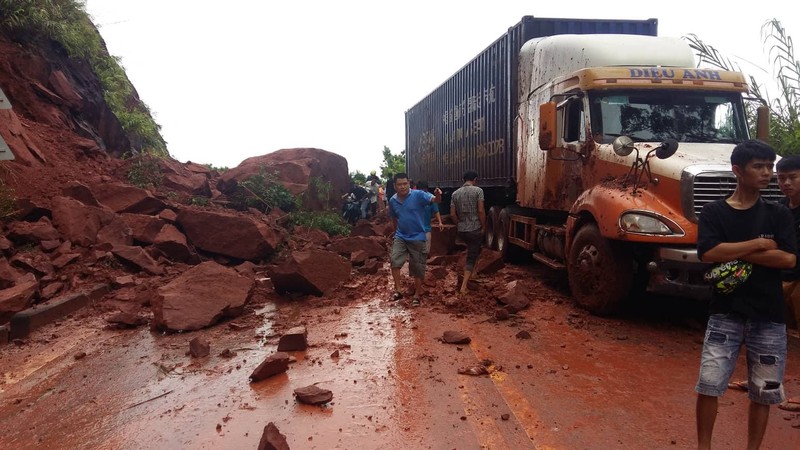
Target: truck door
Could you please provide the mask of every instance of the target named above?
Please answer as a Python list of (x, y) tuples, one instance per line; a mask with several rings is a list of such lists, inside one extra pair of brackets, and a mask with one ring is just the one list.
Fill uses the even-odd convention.
[(559, 104), (558, 113), (559, 133), (562, 144), (560, 149), (554, 149), (549, 152), (546, 174), (546, 186), (550, 191), (546, 197), (553, 200), (547, 207), (567, 212), (583, 191), (582, 172), (585, 161), (589, 156), (588, 151), (586, 126), (587, 122), (583, 96), (573, 96)]

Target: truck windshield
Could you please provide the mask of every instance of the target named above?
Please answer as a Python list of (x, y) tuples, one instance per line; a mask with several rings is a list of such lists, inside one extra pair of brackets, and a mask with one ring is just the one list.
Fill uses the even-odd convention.
[(734, 143), (747, 139), (747, 131), (741, 95), (734, 93), (693, 92), (656, 90), (631, 90), (629, 91), (607, 91), (590, 94), (591, 122), (595, 141), (603, 143), (611, 143), (616, 136), (626, 135), (637, 141), (662, 141), (670, 137), (681, 142)]

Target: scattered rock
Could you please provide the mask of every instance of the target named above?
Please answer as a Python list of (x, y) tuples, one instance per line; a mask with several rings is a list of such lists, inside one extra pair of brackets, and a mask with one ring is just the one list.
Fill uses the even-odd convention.
[(128, 312), (118, 312), (113, 314), (106, 319), (107, 322), (116, 325), (121, 328), (134, 328), (147, 323), (147, 319), (136, 314)]
[(298, 400), (302, 403), (316, 405), (327, 403), (332, 400), (333, 396), (332, 392), (329, 390), (320, 388), (314, 385), (304, 387), (293, 390)]
[(345, 255), (351, 255), (360, 251), (365, 253), (368, 258), (383, 258), (387, 257), (387, 251), (381, 243), (378, 238), (374, 238), (358, 236), (338, 239), (328, 246), (329, 251)]
[(527, 331), (526, 330), (522, 330), (517, 333), (516, 336), (519, 339), (530, 339), (532, 338), (531, 334)]
[(227, 358), (231, 358), (236, 356), (237, 354), (236, 352), (230, 349), (226, 348), (226, 349), (222, 351), (219, 355), (220, 357)]
[(198, 249), (221, 255), (243, 260), (260, 260), (271, 256), (282, 240), (281, 234), (270, 228), (264, 223), (248, 217), (229, 212), (188, 209), (183, 209), (178, 213), (177, 221), (191, 244)]
[(494, 315), (495, 319), (501, 321), (509, 319), (510, 315), (508, 310), (505, 308), (497, 308)]
[(469, 344), (472, 339), (463, 333), (456, 331), (444, 331), (442, 339), (445, 343), (454, 344)]
[(289, 258), (283, 264), (267, 269), (277, 293), (296, 292), (311, 294), (320, 296), (331, 290), (349, 278), (352, 267), (349, 261), (342, 259), (337, 253), (321, 250), (313, 249), (309, 250), (292, 252)]
[(289, 356), (286, 352), (277, 352), (267, 357), (250, 375), (250, 379), (254, 382), (262, 380), (278, 374), (286, 372), (288, 370)]
[(199, 358), (207, 356), (210, 354), (210, 343), (206, 340), (202, 339), (199, 337), (195, 337), (190, 341), (189, 346), (191, 356), (195, 358)]
[(471, 367), (463, 368), (458, 369), (458, 373), (467, 375), (476, 376), (485, 375), (490, 374), (501, 369), (501, 368), (495, 366), (492, 360), (487, 359), (483, 359), (480, 364)]
[(289, 450), (290, 448), (286, 440), (286, 436), (282, 434), (273, 422), (269, 422), (265, 427), (260, 441), (258, 446), (258, 450)]
[(501, 419), (504, 421), (506, 421), (510, 419), (510, 414), (506, 413), (505, 413), (501, 415)]
[(338, 349), (331, 353), (330, 357), (333, 359), (339, 358), (340, 357), (340, 353)]
[(87, 356), (86, 352), (85, 352), (82, 351), (75, 354), (74, 357), (75, 360), (80, 360), (86, 357)]
[(510, 282), (506, 285), (505, 292), (497, 300), (504, 305), (509, 313), (516, 313), (528, 307), (530, 303), (528, 296), (529, 290), (525, 289), (522, 284), (516, 280)]
[(289, 330), (281, 336), (278, 344), (277, 351), (281, 352), (294, 351), (301, 351), (307, 349), (307, 329), (303, 326), (298, 326)]

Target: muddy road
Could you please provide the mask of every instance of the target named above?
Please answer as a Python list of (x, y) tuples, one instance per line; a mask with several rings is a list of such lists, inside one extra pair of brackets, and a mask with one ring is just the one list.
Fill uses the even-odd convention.
[[(293, 449), (670, 449), (694, 447), (694, 391), (704, 326), (704, 309), (699, 305), (668, 298), (650, 298), (613, 318), (595, 318), (572, 305), (564, 278), (536, 264), (508, 267), (487, 279), (466, 299), (458, 300), (447, 286), (442, 294), (426, 296), (420, 308), (389, 300), (390, 276), (385, 268), (377, 275), (355, 277), (332, 297), (287, 299), (263, 291), (246, 315), (199, 332), (164, 334), (145, 329), (119, 330), (108, 327), (102, 308), (92, 308), (37, 331), (28, 340), (0, 347), (0, 448), (131, 449), (256, 449), (266, 424), (273, 421)], [(743, 448), (748, 400), (744, 392), (730, 391), (721, 400), (714, 441), (717, 448)], [(287, 372), (259, 382), (249, 382), (251, 371), (275, 351), (281, 332), (298, 325), (307, 326), (309, 349), (290, 353), (294, 359)], [(494, 318), (496, 303), (482, 300), (484, 290), (511, 280), (537, 280), (530, 307), (504, 321)], [(800, 442), (800, 415), (773, 408), (763, 449), (792, 449)], [(786, 380), (788, 394), (800, 397), (800, 343), (792, 334)], [(333, 400), (322, 407), (297, 403), (293, 390), (311, 384), (333, 391)], [(202, 359), (188, 356), (188, 341), (199, 336), (211, 342), (211, 355)], [(471, 337), (470, 344), (445, 344), (440, 339), (447, 330), (459, 331)], [(433, 284), (455, 286), (455, 274)], [(740, 361), (736, 376), (745, 377), (744, 361)]]

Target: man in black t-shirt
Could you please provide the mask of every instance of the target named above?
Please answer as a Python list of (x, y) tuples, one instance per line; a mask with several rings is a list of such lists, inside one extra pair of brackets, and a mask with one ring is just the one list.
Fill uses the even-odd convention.
[(784, 401), (783, 377), (786, 357), (786, 332), (780, 270), (795, 268), (797, 250), (790, 212), (785, 206), (762, 200), (759, 192), (770, 184), (775, 156), (774, 150), (766, 143), (756, 140), (747, 140), (736, 146), (731, 155), (732, 169), (737, 179), (736, 189), (730, 197), (709, 203), (702, 208), (698, 226), (697, 256), (704, 262), (720, 263), (736, 260), (752, 263), (753, 268), (750, 277), (732, 292), (715, 292), (712, 300), (701, 360), (699, 379), (695, 388), (698, 394), (696, 409), (698, 449), (710, 449), (713, 427), (717, 416), (718, 399), (726, 390), (742, 344), (747, 348), (749, 408), (748, 427), (748, 448), (758, 448), (763, 439), (769, 416), (769, 406)]

